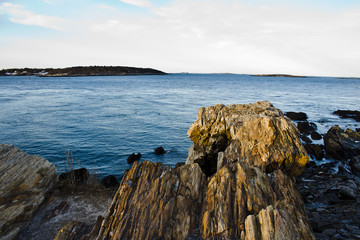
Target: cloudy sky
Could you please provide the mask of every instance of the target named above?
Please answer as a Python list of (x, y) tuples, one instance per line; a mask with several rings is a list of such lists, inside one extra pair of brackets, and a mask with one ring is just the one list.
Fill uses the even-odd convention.
[(59, 67), (101, 65), (150, 67), (169, 72), (222, 73), (242, 73), (246, 74), (277, 73), (324, 76), (360, 77), (360, 0), (132, 0), (0, 0), (0, 69), (15, 67)]

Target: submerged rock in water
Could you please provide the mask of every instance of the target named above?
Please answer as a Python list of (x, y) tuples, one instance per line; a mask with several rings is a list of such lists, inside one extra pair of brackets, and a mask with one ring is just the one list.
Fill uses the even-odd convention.
[(326, 152), (328, 156), (334, 158), (334, 159), (345, 160), (354, 156), (360, 155), (360, 133), (354, 131), (350, 129), (345, 130), (345, 131), (338, 126), (334, 126), (328, 131), (324, 137), (324, 143)]
[(132, 153), (132, 154), (128, 156), (127, 161), (130, 165), (131, 164), (136, 161), (138, 161), (141, 157), (141, 153), (135, 154), (136, 153)]
[(340, 116), (342, 118), (349, 118), (353, 119), (358, 122), (360, 122), (360, 111), (352, 110), (336, 110), (338, 111), (334, 111), (333, 113)]
[[(294, 124), (268, 102), (260, 102), (255, 104), (226, 106), (220, 105), (200, 109), (197, 121), (189, 128), (189, 135), (194, 143), (193, 150), (189, 152), (187, 164), (171, 168), (159, 163), (135, 162), (130, 170), (125, 173), (96, 239), (250, 239), (315, 239), (308, 221), (301, 197), (295, 188), (293, 175), (300, 174), (309, 159), (297, 136), (297, 130)], [(208, 171), (213, 171), (210, 175)]]
[(155, 154), (157, 155), (161, 155), (166, 153), (166, 152), (164, 148), (160, 146), (161, 147), (156, 148), (154, 151)]
[(308, 117), (307, 117), (306, 113), (302, 112), (286, 112), (285, 115), (292, 120), (299, 121), (306, 121)]
[(32, 217), (41, 204), (44, 200), (48, 191), (56, 184), (57, 174), (55, 167), (48, 161), (36, 155), (32, 156), (11, 145), (0, 144), (0, 233), (1, 239), (14, 239)]

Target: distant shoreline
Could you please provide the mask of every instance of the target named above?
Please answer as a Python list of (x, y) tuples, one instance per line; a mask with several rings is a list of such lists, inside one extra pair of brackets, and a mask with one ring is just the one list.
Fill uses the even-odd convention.
[(52, 77), (68, 77), (91, 76), (116, 76), (139, 75), (166, 75), (167, 73), (155, 69), (149, 68), (142, 68), (119, 66), (77, 66), (79, 67), (57, 68), (18, 68), (6, 69), (0, 70), (0, 76), (29, 76)]
[(250, 76), (261, 77), (286, 77), (301, 78), (307, 78), (307, 76), (294, 75), (286, 74), (254, 74), (256, 75), (252, 75)]

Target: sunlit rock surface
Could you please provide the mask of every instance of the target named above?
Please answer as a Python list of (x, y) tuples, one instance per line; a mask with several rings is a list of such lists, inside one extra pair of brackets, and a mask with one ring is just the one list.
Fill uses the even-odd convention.
[(198, 163), (208, 175), (215, 173), (218, 168), (218, 153), (223, 151), (225, 152), (224, 159), (220, 159), (222, 165), (229, 161), (239, 161), (246, 162), (250, 165), (256, 166), (267, 172), (271, 172), (277, 169), (281, 169), (294, 176), (301, 174), (309, 160), (308, 156), (298, 137), (298, 131), (296, 127), (289, 118), (285, 118), (282, 112), (266, 101), (251, 104), (223, 106), (225, 105), (217, 105), (199, 109), (196, 120), (188, 130), (188, 134), (194, 145), (190, 148), (187, 163)]
[(57, 174), (55, 167), (48, 161), (36, 155), (32, 156), (11, 145), (0, 144), (0, 239), (13, 239), (18, 234), (31, 218), (42, 202), (44, 201), (46, 193), (51, 189), (56, 182)]

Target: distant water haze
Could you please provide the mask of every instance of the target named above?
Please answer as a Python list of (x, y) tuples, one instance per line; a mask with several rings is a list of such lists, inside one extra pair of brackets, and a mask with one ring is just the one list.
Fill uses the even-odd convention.
[[(263, 100), (267, 100), (283, 111), (301, 111), (307, 113), (310, 121), (317, 123), (319, 133), (324, 133), (332, 126), (336, 124), (344, 128), (359, 128), (359, 124), (350, 119), (341, 119), (331, 112), (340, 109), (360, 110), (360, 83), (359, 79), (320, 78), (258, 77), (246, 75), (220, 74), (170, 74), (161, 76), (65, 77), (51, 77), (47, 78), (18, 76), (0, 77), (0, 142), (14, 145), (31, 154), (37, 154), (53, 162), (60, 172), (64, 170), (65, 152), (69, 151), (73, 153), (75, 162), (81, 162), (81, 166), (93, 169), (101, 176), (113, 174), (119, 178), (129, 166), (126, 159), (133, 152), (142, 154), (141, 159), (159, 162), (172, 166), (181, 161), (185, 161), (191, 142), (187, 136), (187, 130), (195, 119), (199, 108), (220, 103), (226, 104), (243, 104)], [(167, 153), (159, 156), (154, 154), (154, 149), (160, 146), (164, 147)]]

